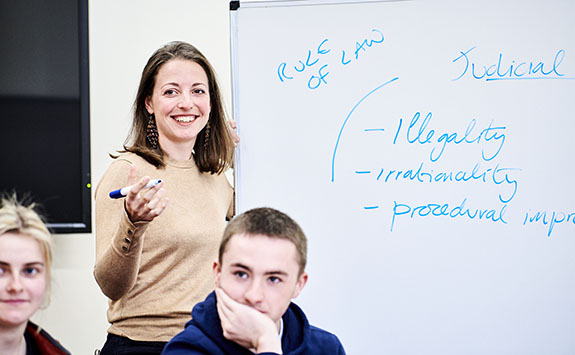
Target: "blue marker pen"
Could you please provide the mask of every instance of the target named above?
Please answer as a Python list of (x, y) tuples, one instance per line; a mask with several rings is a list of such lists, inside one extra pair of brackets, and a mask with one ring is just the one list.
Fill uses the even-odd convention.
[[(133, 185), (130, 185), (117, 190), (115, 190), (109, 193), (109, 196), (114, 199), (122, 198), (126, 196), (130, 191), (133, 187)], [(143, 189), (147, 189), (157, 185), (163, 181), (160, 179), (155, 179), (157, 180), (152, 180), (148, 182), (148, 184)]]

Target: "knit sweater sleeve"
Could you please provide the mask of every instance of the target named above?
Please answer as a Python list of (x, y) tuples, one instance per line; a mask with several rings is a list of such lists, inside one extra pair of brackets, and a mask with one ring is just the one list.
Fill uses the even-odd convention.
[(116, 300), (127, 294), (135, 284), (138, 272), (144, 239), (144, 234), (149, 222), (143, 222), (131, 223), (124, 206), (124, 199), (112, 199), (108, 196), (109, 192), (127, 185), (131, 162), (118, 158), (111, 165), (100, 181), (95, 191), (96, 247), (96, 261), (94, 271), (95, 278), (103, 293), (112, 300)]

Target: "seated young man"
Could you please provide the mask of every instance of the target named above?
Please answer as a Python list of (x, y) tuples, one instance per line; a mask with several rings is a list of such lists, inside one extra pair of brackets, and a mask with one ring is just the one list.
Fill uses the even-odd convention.
[(164, 348), (163, 354), (250, 354), (255, 353), (300, 354), (345, 354), (342, 344), (335, 335), (309, 324), (303, 311), (291, 301), (304, 287), (308, 278), (305, 268), (307, 256), (307, 240), (299, 225), (284, 213), (270, 208), (256, 208), (248, 211), (234, 218), (226, 227), (220, 246), (218, 261), (214, 262), (213, 268), (217, 289), (193, 308), (191, 321), (186, 324), (185, 330), (174, 337)]

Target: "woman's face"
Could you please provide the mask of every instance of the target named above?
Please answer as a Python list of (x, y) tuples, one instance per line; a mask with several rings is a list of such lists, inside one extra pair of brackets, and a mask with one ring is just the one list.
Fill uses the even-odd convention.
[(8, 232), (0, 236), (0, 328), (8, 326), (16, 326), (26, 323), (43, 302), (47, 281), (46, 272), (45, 257), (39, 242), (29, 236), (16, 233)]
[(159, 142), (162, 149), (170, 154), (172, 150), (192, 149), (198, 134), (207, 124), (211, 109), (208, 78), (202, 67), (192, 60), (174, 59), (169, 61), (162, 66), (157, 74), (152, 95), (146, 99), (146, 108), (149, 114), (154, 114), (159, 135)]

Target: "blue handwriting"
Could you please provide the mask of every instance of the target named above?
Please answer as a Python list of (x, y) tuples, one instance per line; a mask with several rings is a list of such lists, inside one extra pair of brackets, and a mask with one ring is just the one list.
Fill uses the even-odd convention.
[(529, 223), (536, 223), (540, 222), (544, 225), (549, 225), (548, 230), (547, 236), (550, 237), (556, 224), (563, 223), (571, 223), (575, 225), (575, 212), (568, 213), (564, 212), (558, 212), (554, 211), (549, 213), (546, 211), (538, 211), (533, 214), (530, 209), (529, 211), (525, 213), (525, 218), (522, 225), (526, 225), (529, 221)]
[[(489, 126), (478, 133), (473, 133), (477, 122), (473, 118), (469, 123), (463, 135), (455, 133), (444, 133), (435, 139), (435, 130), (431, 129), (426, 132), (429, 123), (432, 117), (432, 113), (430, 111), (423, 120), (419, 121), (421, 115), (420, 112), (416, 112), (411, 120), (406, 130), (405, 137), (408, 143), (413, 144), (413, 143), (426, 144), (437, 143), (430, 153), (430, 160), (434, 162), (438, 161), (443, 154), (447, 144), (452, 143), (457, 145), (463, 143), (469, 144), (474, 143), (487, 143), (492, 140), (498, 141), (498, 147), (496, 152), (491, 154), (486, 154), (484, 149), (482, 149), (482, 157), (485, 161), (489, 161), (495, 158), (501, 150), (505, 141), (505, 134), (500, 132), (506, 129), (504, 126), (492, 127), (493, 121), (490, 122)], [(402, 128), (403, 120), (400, 118), (398, 126), (393, 143), (396, 144), (399, 135)]]
[[(296, 73), (304, 72), (308, 68), (310, 68), (319, 63), (319, 56), (328, 54), (331, 50), (325, 48), (328, 41), (328, 39), (324, 39), (313, 52), (309, 49), (305, 60), (298, 60), (298, 63), (292, 66)], [(313, 90), (323, 83), (328, 83), (325, 79), (329, 73), (327, 71), (327, 64), (320, 67), (316, 75), (312, 75), (308, 81), (308, 87)], [(288, 80), (294, 79), (293, 73), (286, 73), (287, 63), (283, 62), (278, 66), (277, 72), (281, 82)]]
[(474, 79), (487, 81), (506, 80), (561, 79), (575, 79), (575, 78), (570, 78), (559, 72), (559, 68), (565, 57), (566, 51), (561, 49), (556, 52), (553, 60), (553, 64), (547, 64), (542, 61), (520, 61), (512, 60), (510, 64), (508, 60), (504, 61), (508, 64), (503, 63), (503, 53), (499, 53), (498, 59), (493, 64), (487, 65), (479, 65), (472, 61), (471, 57), (477, 46), (475, 46), (465, 52), (461, 51), (459, 56), (452, 60), (453, 63), (460, 62), (464, 64), (464, 68), (459, 76), (451, 80), (456, 81), (462, 78), (466, 75), (471, 75)]
[[(328, 39), (324, 38), (315, 48), (308, 50), (306, 54), (294, 64), (290, 64), (283, 62), (278, 65), (277, 72), (279, 80), (283, 83), (289, 80), (293, 80), (298, 74), (308, 73), (307, 87), (311, 90), (317, 89), (324, 85), (328, 84), (327, 78), (330, 73), (329, 68), (329, 64), (324, 63), (323, 60), (328, 58), (332, 50), (329, 46)], [(372, 29), (372, 33), (375, 38), (369, 39), (364, 39), (355, 43), (355, 49), (351, 58), (347, 55), (345, 50), (342, 50), (341, 60), (341, 64), (345, 66), (359, 59), (361, 54), (365, 52), (376, 44), (382, 43), (384, 39), (383, 33), (376, 29)]]
[(452, 218), (462, 217), (470, 219), (482, 219), (494, 223), (499, 222), (507, 224), (504, 217), (507, 204), (503, 204), (499, 209), (489, 209), (469, 208), (465, 206), (467, 202), (467, 198), (465, 198), (460, 205), (453, 207), (446, 203), (442, 204), (430, 203), (412, 207), (411, 205), (394, 201), (393, 213), (390, 232), (392, 231), (395, 223), (396, 216), (400, 216), (405, 215), (410, 218), (430, 216), (433, 217), (440, 217), (442, 216)]
[[(505, 196), (501, 192), (498, 199), (503, 203), (508, 203), (515, 197), (518, 189), (518, 181), (511, 176), (510, 172), (515, 171), (520, 171), (522, 169), (501, 167), (499, 163), (494, 167), (482, 167), (480, 163), (476, 163), (472, 169), (452, 171), (435, 171), (426, 167), (423, 161), (416, 169), (399, 170), (391, 169), (386, 171), (382, 168), (377, 172), (376, 181), (387, 182), (408, 181), (422, 183), (456, 183), (472, 181), (477, 181), (485, 183), (491, 183), (511, 188), (511, 192)], [(364, 175), (371, 174), (373, 170), (359, 170), (354, 173)]]
[[(374, 29), (371, 31), (376, 34), (379, 39), (372, 39), (370, 40), (366, 39), (362, 42), (356, 42), (356, 47), (354, 52), (355, 60), (359, 59), (360, 51), (365, 52), (367, 48), (371, 48), (374, 44), (378, 44), (384, 42), (384, 37), (383, 33), (378, 30)], [(346, 54), (345, 50), (342, 50), (341, 64), (348, 65), (352, 60), (346, 58)]]

